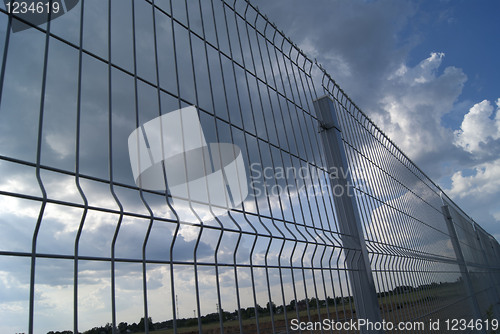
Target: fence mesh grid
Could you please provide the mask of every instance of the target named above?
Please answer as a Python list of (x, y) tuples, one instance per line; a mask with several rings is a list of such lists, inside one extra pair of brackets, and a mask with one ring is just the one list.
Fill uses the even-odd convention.
[[(472, 319), (475, 300), (485, 320), (498, 302), (500, 245), (457, 207), (424, 173), (414, 165), (348, 97), (319, 65), (310, 59), (248, 1), (151, 1), (53, 0), (64, 13), (32, 16), (12, 12), (6, 1), (0, 8), (1, 75), (0, 80), (0, 287), (1, 332), (9, 333), (44, 333), (67, 330), (77, 333), (113, 333), (157, 331), (219, 333), (294, 333), (293, 321), (347, 321), (365, 316), (356, 312), (355, 303), (366, 296), (357, 295), (351, 281), (356, 261), (369, 261), (382, 320), (396, 322), (454, 318)], [(349, 170), (332, 171), (326, 160), (321, 125), (312, 102), (325, 95), (330, 97), (336, 111)], [(339, 226), (339, 207), (334, 202), (335, 196), (354, 196), (369, 257), (343, 242), (347, 236)], [(144, 161), (163, 167), (156, 185), (144, 186), (134, 173), (145, 169)], [(452, 237), (441, 207), (447, 203), (465, 263), (461, 263), (451, 242)], [(157, 130), (171, 139), (157, 151), (152, 120), (168, 120)], [(175, 171), (184, 184), (171, 177), (166, 151), (184, 167)], [(353, 182), (339, 194), (331, 179), (344, 176)], [(471, 277), (473, 294), (468, 293), (465, 273)], [(137, 148), (139, 164), (135, 167), (131, 146)], [(190, 106), (195, 106), (194, 118), (187, 117)], [(231, 143), (232, 151), (224, 151), (224, 143)], [(212, 187), (216, 177), (224, 186)]]

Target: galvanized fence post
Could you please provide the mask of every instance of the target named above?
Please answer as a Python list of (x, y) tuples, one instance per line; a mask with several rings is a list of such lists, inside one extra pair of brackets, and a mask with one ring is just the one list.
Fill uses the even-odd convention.
[[(462, 250), (459, 242), (458, 237), (450, 211), (448, 205), (443, 201), (442, 211), (448, 230), (449, 234), (463, 280), (464, 281), (465, 289), (471, 303), (474, 319), (482, 319), (480, 309), (473, 287), (472, 283)], [(483, 329), (482, 333), (486, 333)]]
[(479, 242), (481, 249), (482, 256), (485, 262), (485, 266), (487, 267), (487, 271), (486, 275), (489, 282), (491, 293), (488, 295), (492, 304), (493, 308), (492, 310), (495, 318), (499, 319), (500, 315), (499, 308), (500, 298), (498, 295), (495, 282), (495, 278), (492, 273), (491, 269), (492, 265), (491, 260), (487, 253), (486, 249), (487, 245), (485, 243), (482, 236), (486, 234), (482, 228), (478, 226), (474, 222), (474, 228), (476, 236)]
[[(344, 148), (339, 125), (333, 102), (327, 95), (314, 101), (314, 107), (320, 123), (321, 138), (327, 164), (327, 168), (331, 171), (338, 171), (336, 175), (332, 175), (330, 185), (337, 215), (339, 228), (343, 245), (347, 252), (346, 259), (353, 295), (357, 318), (374, 323), (381, 322), (381, 316), (375, 286), (359, 213), (356, 199), (348, 190), (352, 185), (347, 158)], [(360, 333), (382, 333), (383, 331), (372, 331), (362, 328)]]

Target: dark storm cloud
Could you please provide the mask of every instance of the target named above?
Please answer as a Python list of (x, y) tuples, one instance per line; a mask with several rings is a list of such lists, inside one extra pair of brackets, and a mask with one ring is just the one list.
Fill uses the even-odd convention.
[(414, 8), (409, 2), (395, 1), (328, 1), (324, 0), (311, 2), (306, 2), (298, 1), (253, 1), (263, 13), (267, 13), (271, 21), (275, 21), (280, 28), (310, 56), (317, 59), (362, 109), (367, 110), (379, 94), (380, 78), (397, 69), (405, 57), (413, 41), (406, 41), (402, 43), (397, 37), (401, 30), (414, 13)]

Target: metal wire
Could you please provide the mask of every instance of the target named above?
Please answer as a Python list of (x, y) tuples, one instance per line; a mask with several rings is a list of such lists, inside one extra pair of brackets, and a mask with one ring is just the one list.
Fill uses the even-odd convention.
[[(368, 118), (317, 63), (309, 58), (251, 3), (245, 0), (169, 1), (142, 0), (125, 3), (80, 0), (74, 10), (38, 26), (24, 16), (8, 13), (4, 6), (0, 8), (0, 21), (5, 31), (0, 78), (0, 171), (0, 198), (14, 207), (37, 208), (16, 213), (0, 202), (0, 261), (11, 261), (14, 267), (0, 267), (0, 274), (30, 291), (26, 302), (0, 301), (0, 306), (22, 309), (26, 322), (14, 324), (6, 318), (2, 330), (37, 333), (60, 330), (61, 319), (68, 314), (75, 334), (98, 328), (117, 334), (135, 322), (141, 323), (143, 332), (169, 328), (175, 333), (188, 326), (193, 331), (277, 333), (294, 332), (292, 320), (319, 322), (330, 319), (341, 322), (368, 317), (360, 303), (374, 299), (380, 307), (369, 314), (394, 323), (435, 319), (499, 316), (496, 307), (500, 298), (500, 244), (469, 217)], [(179, 137), (186, 180), (192, 172), (187, 153), (189, 136), (206, 137), (207, 142), (230, 142), (239, 148), (246, 168), (236, 171), (240, 191), (243, 169), (248, 181), (248, 198), (221, 216), (217, 211), (229, 207), (236, 194), (227, 195), (225, 206), (213, 201), (218, 195), (207, 181), (199, 190), (207, 193), (209, 204), (199, 200), (188, 185), (186, 197), (137, 185), (131, 172), (127, 146), (129, 133), (152, 119), (190, 105), (196, 106), (202, 130)], [(9, 144), (29, 145), (29, 141), (7, 127), (15, 124), (36, 130), (34, 155), (9, 148)], [(76, 65), (64, 71), (50, 71), (49, 60), (59, 47), (74, 55)], [(31, 221), (31, 250), (14, 245), (16, 221)], [(314, 103), (327, 95), (339, 124), (325, 124)], [(36, 120), (15, 113), (31, 101), (24, 88), (39, 96)], [(61, 302), (58, 292), (70, 287), (72, 299), (70, 308), (48, 313), (47, 305)], [(224, 164), (220, 147), (217, 158), (203, 154), (200, 164), (205, 175)], [(67, 110), (47, 87), (57, 81), (60, 97), (76, 95), (75, 110)], [(41, 71), (38, 81), (15, 66), (21, 54)], [(332, 170), (330, 155), (344, 154), (347, 170)], [(28, 53), (20, 44), (29, 39), (40, 40), (44, 47)], [(339, 177), (351, 187), (349, 194), (337, 194)], [(339, 133), (340, 143), (324, 142), (325, 132)], [(105, 82), (99, 82), (99, 74), (87, 62), (106, 68)], [(31, 27), (21, 32), (11, 32), (13, 21)], [(356, 279), (365, 270), (374, 280), (360, 283)], [(72, 260), (73, 275), (67, 279), (64, 264)], [(29, 274), (19, 270), (24, 259), (30, 259)], [(52, 275), (47, 275), (42, 259), (51, 260)], [(337, 199), (355, 198), (349, 209)], [(374, 290), (371, 296), (362, 295), (360, 285)], [(165, 161), (161, 183), (169, 184)], [(54, 124), (46, 112), (56, 114), (61, 123)], [(176, 199), (189, 203), (187, 207), (176, 207)], [(72, 27), (76, 36), (72, 39), (64, 31)], [(348, 211), (359, 218), (345, 222)], [(449, 208), (450, 218), (441, 212), (443, 205)], [(68, 251), (62, 245), (69, 240), (74, 243)], [(106, 173), (98, 172), (98, 163), (106, 166)], [(227, 172), (222, 172), (225, 185), (230, 184)], [(67, 143), (75, 144), (68, 150), (58, 150)], [(48, 190), (55, 185), (62, 197)], [(105, 31), (93, 32), (92, 27), (105, 27)], [(69, 93), (73, 79), (75, 92)], [(130, 249), (140, 246), (136, 255)], [(91, 43), (102, 43), (102, 50)], [(351, 242), (358, 237), (361, 245)]]

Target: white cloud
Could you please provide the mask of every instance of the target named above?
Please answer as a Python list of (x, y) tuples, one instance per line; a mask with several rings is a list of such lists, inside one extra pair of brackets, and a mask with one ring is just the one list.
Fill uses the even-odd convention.
[(452, 182), (450, 188), (445, 190), (448, 195), (461, 207), (465, 209), (467, 214), (471, 217), (490, 233), (498, 237), (498, 222), (500, 222), (500, 208), (497, 201), (500, 197), (500, 158), (496, 160), (479, 164), (472, 169), (470, 176), (463, 171), (459, 171), (453, 174), (451, 178)]
[(459, 130), (455, 131), (455, 145), (461, 147), (468, 152), (477, 155), (482, 155), (488, 151), (492, 143), (500, 138), (500, 99), (496, 101), (497, 109), (495, 119), (492, 118), (494, 108), (489, 100), (483, 100), (482, 102), (475, 104), (465, 116)]
[(466, 77), (462, 70), (454, 67), (446, 67), (441, 75), (439, 71), (444, 57), (444, 53), (431, 53), (429, 57), (423, 60), (414, 67), (409, 67), (403, 64), (395, 72), (390, 75), (385, 87), (385, 94), (381, 98), (379, 103), (380, 107), (373, 116), (375, 121), (398, 146), (413, 159), (417, 161), (428, 154), (438, 152), (445, 152), (448, 148), (453, 137), (451, 131), (441, 125), (441, 117), (451, 111), (455, 102), (461, 93)]
[(474, 168), (474, 174), (469, 176), (464, 176), (462, 171), (456, 172), (452, 177), (452, 187), (448, 192), (452, 197), (463, 198), (473, 196), (477, 198), (483, 198), (495, 195), (500, 196), (500, 159), (494, 160), (496, 161), (481, 164)]

